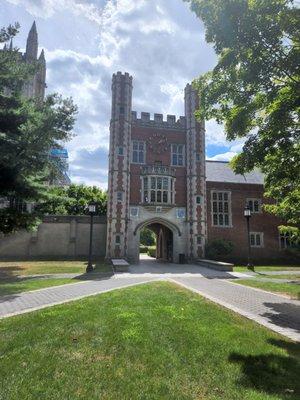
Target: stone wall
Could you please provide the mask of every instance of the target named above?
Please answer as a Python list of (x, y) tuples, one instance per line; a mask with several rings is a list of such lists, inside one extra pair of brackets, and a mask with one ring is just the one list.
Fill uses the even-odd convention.
[[(89, 244), (90, 216), (49, 216), (44, 218), (43, 223), (40, 224), (36, 232), (21, 231), (12, 235), (0, 236), (0, 260), (11, 259), (20, 259), (24, 260), (29, 259), (80, 259), (88, 257)], [(106, 245), (106, 216), (101, 217), (94, 217), (93, 242), (93, 257), (104, 257)]]

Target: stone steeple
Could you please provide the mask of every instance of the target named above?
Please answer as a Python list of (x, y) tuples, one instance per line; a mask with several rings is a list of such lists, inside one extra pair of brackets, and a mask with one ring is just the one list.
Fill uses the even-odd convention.
[(26, 57), (26, 61), (30, 61), (35, 60), (37, 59), (38, 49), (38, 37), (35, 20), (30, 30), (28, 35), (26, 47), (26, 51), (25, 55)]

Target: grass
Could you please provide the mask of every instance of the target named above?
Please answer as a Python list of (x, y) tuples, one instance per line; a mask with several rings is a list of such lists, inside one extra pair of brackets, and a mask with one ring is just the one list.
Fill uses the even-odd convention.
[(71, 399), (76, 400), (151, 400), (163, 399), (170, 400), (272, 400), (295, 400), (299, 398), (300, 350), (298, 345), (234, 313), (204, 299), (198, 295), (166, 282), (160, 282), (123, 289), (0, 321), (0, 400), (36, 399), (51, 400)]
[(283, 279), (296, 280), (296, 281), (300, 280), (300, 274), (285, 274), (271, 275), (260, 273), (256, 275), (255, 278), (260, 278), (277, 279)]
[[(8, 261), (6, 262), (0, 262), (0, 277), (3, 276), (7, 277), (12, 276), (26, 275), (45, 274), (70, 273), (84, 273), (86, 268), (87, 262), (85, 261), (16, 261), (14, 262)], [(106, 272), (111, 271), (111, 267), (103, 262), (105, 261), (100, 261), (95, 263), (96, 267), (96, 271), (101, 272)]]
[[(256, 272), (265, 271), (276, 271), (295, 270), (300, 272), (300, 263), (299, 265), (293, 264), (289, 265), (269, 265), (255, 266), (255, 270)], [(237, 272), (244, 272), (249, 270), (246, 268), (248, 267), (239, 265), (234, 267), (234, 271)]]
[(266, 282), (255, 279), (249, 278), (251, 279), (243, 279), (235, 280), (234, 282), (238, 284), (242, 284), (243, 285), (261, 289), (271, 292), (286, 295), (292, 298), (293, 299), (300, 299), (300, 285), (296, 284), (288, 283)]
[(34, 290), (48, 287), (61, 285), (78, 282), (74, 279), (68, 278), (58, 278), (52, 279), (25, 279), (21, 281), (10, 282), (9, 280), (5, 281), (0, 281), (0, 296), (16, 294), (19, 293)]

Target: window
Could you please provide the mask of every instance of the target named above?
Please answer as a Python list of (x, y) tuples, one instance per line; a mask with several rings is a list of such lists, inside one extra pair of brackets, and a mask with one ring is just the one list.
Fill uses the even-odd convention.
[(250, 246), (253, 247), (263, 247), (263, 233), (261, 232), (250, 232)]
[(156, 209), (156, 213), (161, 213), (162, 211), (162, 207), (161, 206), (157, 206)]
[(119, 111), (120, 109), (120, 114), (122, 114), (122, 116), (125, 112), (125, 110), (124, 106), (120, 106)]
[(134, 163), (138, 163), (143, 164), (145, 161), (145, 143), (141, 141), (133, 141), (132, 144), (132, 162)]
[(200, 245), (201, 245), (202, 241), (202, 237), (199, 235), (197, 237), (197, 244)]
[(117, 200), (118, 202), (122, 202), (123, 198), (123, 192), (119, 191), (117, 193)]
[(13, 209), (17, 210), (17, 211), (22, 213), (27, 211), (27, 209), (26, 202), (19, 198), (18, 197), (10, 196), (8, 199), (9, 203), (9, 207)]
[(231, 193), (223, 191), (212, 191), (211, 194), (212, 219), (212, 225), (220, 227), (231, 227)]
[(201, 161), (201, 154), (200, 153), (196, 153), (196, 161), (199, 162)]
[(168, 204), (173, 203), (174, 191), (173, 193), (174, 184), (173, 180), (175, 179), (171, 177), (161, 176), (144, 176), (142, 182), (143, 186), (142, 195), (142, 202), (147, 203), (161, 203)]
[(180, 219), (184, 219), (186, 216), (186, 212), (185, 208), (178, 208), (176, 213), (176, 217)]
[(116, 235), (115, 239), (115, 243), (118, 247), (119, 246), (121, 242), (121, 238), (120, 235)]
[(124, 153), (123, 148), (124, 147), (120, 146), (118, 148), (118, 155), (124, 156), (123, 155)]
[(184, 145), (182, 144), (172, 144), (172, 156), (171, 154), (172, 159), (171, 162), (173, 166), (183, 166), (184, 164)]
[(139, 215), (139, 208), (137, 207), (131, 207), (130, 210), (130, 216), (133, 217), (138, 217)]
[(250, 198), (246, 200), (247, 205), (252, 213), (261, 213), (261, 199)]
[(293, 247), (296, 243), (292, 240), (290, 232), (287, 232), (283, 233), (279, 233), (279, 235), (280, 249), (284, 249), (288, 248)]
[(202, 201), (200, 200), (202, 200), (200, 195), (197, 195), (196, 198), (196, 204), (201, 204)]

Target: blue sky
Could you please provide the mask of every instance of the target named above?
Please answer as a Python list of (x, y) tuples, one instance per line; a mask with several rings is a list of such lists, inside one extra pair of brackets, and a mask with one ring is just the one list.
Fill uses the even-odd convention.
[[(80, 109), (74, 131), (76, 135), (66, 146), (69, 152), (70, 162), (70, 175), (73, 182), (79, 183), (92, 184), (105, 188), (107, 184), (107, 160), (109, 137), (109, 125), (111, 101), (110, 88), (112, 74), (117, 71), (129, 72), (133, 77), (133, 109), (139, 112), (144, 111), (180, 115), (184, 114), (183, 91), (186, 83), (212, 68), (217, 61), (212, 47), (206, 43), (203, 25), (189, 9), (187, 3), (180, 0), (29, 0), (0, 0), (0, 28), (17, 20), (21, 25), (20, 32), (14, 42), (22, 51), (25, 47), (27, 35), (34, 19), (37, 25), (40, 51), (44, 47), (47, 66), (47, 93), (57, 92), (67, 97), (71, 96)], [(230, 143), (226, 142), (222, 127), (209, 120), (206, 124), (206, 152), (209, 159), (228, 160), (241, 149), (242, 141)]]

